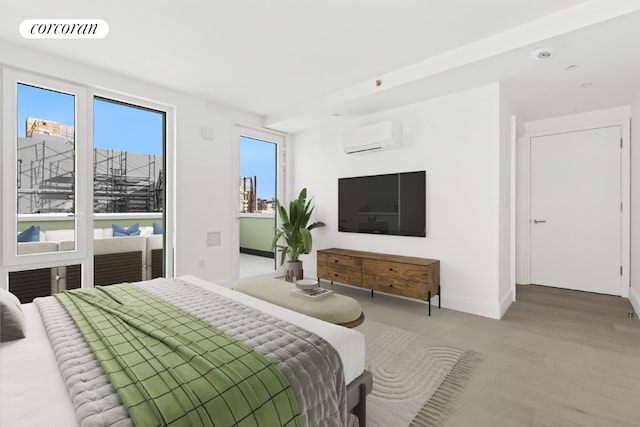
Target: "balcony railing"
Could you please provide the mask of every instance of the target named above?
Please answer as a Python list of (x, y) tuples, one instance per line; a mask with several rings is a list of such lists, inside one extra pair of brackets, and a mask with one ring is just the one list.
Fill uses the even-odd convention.
[(264, 256), (273, 256), (273, 252), (271, 249), (271, 245), (274, 234), (275, 222), (275, 218), (274, 214), (240, 214), (239, 222), (240, 248), (241, 252)]

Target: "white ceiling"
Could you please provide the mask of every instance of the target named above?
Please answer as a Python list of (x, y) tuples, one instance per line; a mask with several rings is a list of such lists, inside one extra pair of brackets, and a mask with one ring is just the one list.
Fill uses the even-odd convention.
[[(217, 103), (262, 116), (265, 126), (287, 132), (296, 132), (329, 122), (337, 114), (346, 117), (368, 114), (495, 81), (501, 81), (521, 120), (525, 121), (628, 104), (640, 88), (640, 0), (285, 0), (150, 0), (89, 2), (85, 0), (3, 2), (0, 8), (0, 40), (81, 62), (199, 96)], [(26, 40), (17, 33), (21, 20), (33, 18), (101, 18), (109, 24), (109, 35), (103, 40)], [(529, 58), (530, 49), (550, 46), (557, 54), (548, 61), (534, 61)], [(576, 70), (566, 71), (568, 65), (579, 65)], [(579, 87), (589, 81), (591, 88)]]

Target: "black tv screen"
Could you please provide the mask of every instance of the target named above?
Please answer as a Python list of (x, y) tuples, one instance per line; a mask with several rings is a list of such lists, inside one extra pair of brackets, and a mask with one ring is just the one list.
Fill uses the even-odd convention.
[(349, 232), (426, 237), (426, 171), (412, 172), (367, 176), (342, 178), (338, 179), (338, 230), (344, 232)]

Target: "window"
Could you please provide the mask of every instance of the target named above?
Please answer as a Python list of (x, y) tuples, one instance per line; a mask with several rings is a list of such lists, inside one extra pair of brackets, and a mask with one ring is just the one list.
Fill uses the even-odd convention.
[[(37, 292), (57, 292), (63, 288), (93, 285), (106, 272), (100, 265), (99, 256), (111, 257), (112, 253), (94, 242), (112, 234), (112, 224), (127, 226), (129, 222), (138, 222), (153, 243), (141, 245), (139, 272), (141, 280), (154, 275), (172, 275), (173, 259), (164, 256), (166, 246), (164, 236), (172, 232), (171, 222), (166, 217), (172, 189), (166, 187), (167, 164), (166, 147), (173, 144), (167, 141), (167, 135), (173, 135), (173, 109), (144, 101), (137, 105), (137, 99), (124, 96), (95, 96), (90, 88), (24, 72), (2, 68), (2, 147), (0, 151), (3, 184), (1, 220), (3, 235), (15, 238), (3, 238), (0, 276), (17, 286), (30, 272), (44, 276), (49, 272), (51, 279), (50, 286), (43, 285)], [(106, 270), (116, 271), (117, 261), (110, 260)], [(31, 290), (24, 289), (28, 298)]]
[(102, 213), (163, 212), (163, 174), (164, 164), (163, 159), (165, 116), (163, 112), (96, 97), (94, 103), (94, 213)]
[[(45, 239), (44, 232), (66, 229), (69, 232), (59, 239), (75, 241), (76, 185), (75, 116), (75, 95), (34, 86), (22, 83), (17, 83), (17, 153), (16, 157), (17, 229), (19, 242), (37, 242)], [(23, 244), (16, 248), (17, 255), (24, 255)], [(31, 253), (38, 251), (38, 246), (32, 245)]]
[[(62, 266), (77, 262), (79, 258), (86, 257), (89, 241), (81, 237), (87, 235), (88, 226), (87, 217), (90, 190), (88, 176), (89, 170), (86, 166), (88, 149), (87, 89), (77, 85), (3, 68), (2, 91), (2, 178), (3, 182), (2, 197), (3, 201), (2, 222), (3, 235), (16, 237), (3, 239), (2, 264), (3, 272), (10, 268), (16, 270), (28, 266), (33, 267)], [(69, 244), (58, 245), (63, 241)]]
[[(99, 266), (111, 251), (109, 242), (94, 240), (95, 283), (106, 284), (115, 280), (136, 281), (164, 276), (164, 211), (165, 168), (164, 157), (166, 112), (156, 110), (101, 97), (94, 97), (93, 193), (94, 229), (114, 232), (118, 226), (125, 230), (139, 229), (131, 233), (145, 237), (140, 269), (132, 269), (130, 277), (117, 270), (98, 278)], [(125, 264), (129, 262), (123, 254)], [(104, 262), (114, 263), (112, 259)], [(136, 257), (141, 255), (131, 254)]]

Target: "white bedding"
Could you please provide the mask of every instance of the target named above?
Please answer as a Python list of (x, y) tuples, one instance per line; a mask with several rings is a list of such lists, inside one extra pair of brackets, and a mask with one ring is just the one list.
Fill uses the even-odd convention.
[[(23, 304), (23, 309), (27, 323), (27, 338), (0, 344), (0, 426), (77, 426), (78, 424), (72, 403), (61, 375), (38, 311), (34, 304)], [(257, 299), (221, 286), (210, 283), (190, 275), (179, 277), (187, 281), (302, 327), (320, 336), (333, 345), (343, 361), (346, 384), (350, 383), (364, 371), (364, 337), (360, 332), (321, 321)]]

